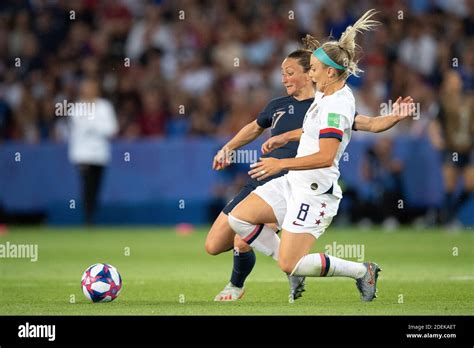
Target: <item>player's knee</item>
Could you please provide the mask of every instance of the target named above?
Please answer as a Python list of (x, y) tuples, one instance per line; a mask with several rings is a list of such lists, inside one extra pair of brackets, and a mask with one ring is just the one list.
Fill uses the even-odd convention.
[(236, 235), (236, 236), (234, 239), (234, 248), (235, 248), (241, 252), (247, 252), (251, 250), (252, 249), (240, 236)]
[(294, 261), (280, 256), (279, 260), (278, 261), (279, 266), (282, 271), (288, 274), (291, 274), (296, 264)]
[(223, 252), (222, 247), (212, 239), (208, 239), (210, 240), (206, 240), (205, 244), (205, 248), (206, 252), (210, 255), (217, 255)]

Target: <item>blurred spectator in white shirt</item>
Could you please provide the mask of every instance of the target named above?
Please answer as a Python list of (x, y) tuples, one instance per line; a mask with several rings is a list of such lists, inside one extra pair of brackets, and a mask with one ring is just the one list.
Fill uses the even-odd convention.
[(435, 67), (437, 52), (437, 44), (434, 38), (427, 32), (423, 28), (423, 24), (416, 21), (413, 21), (410, 26), (409, 32), (409, 36), (400, 43), (398, 54), (401, 61), (411, 68), (427, 77), (432, 74)]
[(70, 116), (71, 133), (69, 147), (69, 155), (71, 162), (78, 167), (81, 175), (82, 197), (84, 209), (84, 217), (87, 225), (93, 224), (99, 193), (103, 175), (103, 171), (110, 161), (111, 157), (110, 148), (110, 140), (118, 131), (118, 126), (114, 109), (111, 103), (107, 100), (100, 98), (100, 90), (99, 81), (91, 78), (87, 78), (82, 82), (80, 92), (80, 99), (75, 103)]

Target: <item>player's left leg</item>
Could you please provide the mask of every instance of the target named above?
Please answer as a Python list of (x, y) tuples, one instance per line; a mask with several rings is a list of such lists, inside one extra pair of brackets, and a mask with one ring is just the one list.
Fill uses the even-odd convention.
[(217, 255), (223, 252), (233, 250), (235, 233), (231, 228), (228, 222), (228, 215), (235, 207), (237, 205), (249, 195), (256, 187), (255, 181), (249, 180), (234, 198), (230, 200), (214, 222), (206, 238), (205, 247), (207, 253), (211, 255)]
[[(234, 242), (233, 265), (230, 281), (222, 291), (215, 297), (214, 301), (235, 301), (240, 299), (244, 293), (244, 284), (247, 278), (250, 274), (255, 264), (255, 254), (252, 248), (239, 235), (235, 235)], [(302, 296), (302, 294), (305, 290), (304, 277), (288, 276), (290, 287), (290, 295), (294, 300)], [(279, 230), (275, 224), (266, 224), (277, 233)]]
[[(268, 256), (273, 256), (276, 260), (279, 247), (279, 238), (271, 228), (264, 223), (277, 222), (273, 208), (256, 194), (250, 193), (244, 198), (240, 196), (236, 198), (243, 198), (232, 210), (227, 216), (227, 220), (229, 225), (233, 231), (242, 235), (242, 242), (240, 246), (243, 250), (234, 250), (234, 265), (231, 280), (221, 292), (215, 297), (214, 301), (233, 301), (237, 300), (243, 296), (244, 292), (243, 282), (255, 265), (255, 255), (252, 249), (249, 245)], [(229, 204), (236, 204), (235, 199)]]
[(234, 240), (233, 267), (230, 282), (236, 286), (242, 288), (246, 279), (251, 272), (255, 263), (252, 259), (255, 259), (255, 254), (252, 249), (240, 236), (236, 234)]
[(235, 301), (241, 299), (244, 294), (244, 282), (253, 269), (256, 262), (256, 257), (252, 248), (236, 234), (234, 240), (233, 265), (232, 271), (229, 283), (215, 296), (214, 301)]
[[(254, 193), (252, 193), (236, 206), (228, 216), (228, 222), (233, 231), (241, 235), (243, 241), (266, 255), (277, 259), (279, 246), (279, 238), (271, 228), (264, 224), (277, 221), (271, 206), (267, 204), (264, 200)], [(241, 287), (235, 286), (231, 280), (223, 290), (215, 297), (215, 301), (233, 301), (242, 297), (244, 293), (243, 282)], [(255, 262), (255, 257), (253, 250), (248, 252), (246, 256), (249, 256), (249, 263), (252, 263), (252, 269)], [(233, 254), (240, 257), (239, 254)]]
[[(252, 248), (240, 238), (235, 239), (236, 235), (228, 223), (228, 214), (253, 191), (259, 184), (254, 180), (249, 180), (241, 190), (224, 208), (221, 215), (225, 216), (225, 224), (215, 227), (216, 223), (212, 227), (206, 240), (206, 249), (208, 252), (217, 252), (215, 254), (234, 249), (233, 256), (233, 266), (230, 280), (223, 290), (218, 293), (213, 300), (218, 301), (235, 301), (241, 298), (244, 293), (244, 281), (251, 272), (256, 262), (256, 257)], [(225, 243), (219, 241), (225, 236)], [(232, 235), (232, 241), (227, 237)]]
[(228, 222), (228, 216), (223, 212), (221, 212), (213, 224), (207, 235), (205, 243), (205, 249), (208, 254), (213, 255), (217, 255), (223, 252), (227, 251), (232, 250), (233, 246), (233, 240), (235, 236), (234, 232), (231, 228)]
[(279, 258), (279, 266), (285, 272), (294, 276), (325, 277), (337, 276), (342, 277), (349, 277), (355, 279), (357, 287), (361, 294), (361, 299), (365, 301), (372, 301), (376, 296), (376, 283), (380, 269), (376, 263), (359, 263), (346, 260), (322, 253), (316, 253), (308, 254), (315, 240), (314, 236), (308, 233), (292, 233), (283, 229), (280, 247)]
[(331, 194), (327, 194), (315, 196), (301, 195), (295, 193), (291, 196), (287, 209), (287, 213), (284, 220), (279, 253), (279, 266), (285, 272), (294, 276), (308, 276), (315, 277), (338, 276), (354, 278), (364, 301), (371, 301), (375, 296), (377, 279), (380, 268), (374, 263), (359, 263), (342, 259), (322, 253), (308, 253), (314, 243), (330, 224), (337, 211), (340, 200)]

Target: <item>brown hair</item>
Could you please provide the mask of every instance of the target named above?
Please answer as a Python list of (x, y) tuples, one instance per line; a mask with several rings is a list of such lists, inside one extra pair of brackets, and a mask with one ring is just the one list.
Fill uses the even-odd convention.
[(310, 60), (312, 52), (312, 51), (305, 48), (301, 49), (298, 49), (288, 54), (287, 58), (291, 58), (299, 60), (298, 61), (299, 65), (301, 65), (305, 73), (309, 71), (310, 69)]

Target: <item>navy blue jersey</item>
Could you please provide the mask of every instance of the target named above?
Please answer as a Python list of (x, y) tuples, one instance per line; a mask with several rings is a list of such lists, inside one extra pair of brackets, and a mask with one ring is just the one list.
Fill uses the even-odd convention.
[[(271, 136), (275, 136), (290, 131), (301, 128), (303, 123), (304, 117), (307, 111), (315, 99), (311, 98), (300, 101), (291, 96), (286, 96), (271, 100), (269, 103), (259, 115), (257, 119), (257, 124), (263, 128), (271, 128)], [(270, 153), (261, 157), (288, 158), (293, 158), (297, 155), (298, 141), (294, 141), (286, 144), (286, 145), (274, 150)]]

